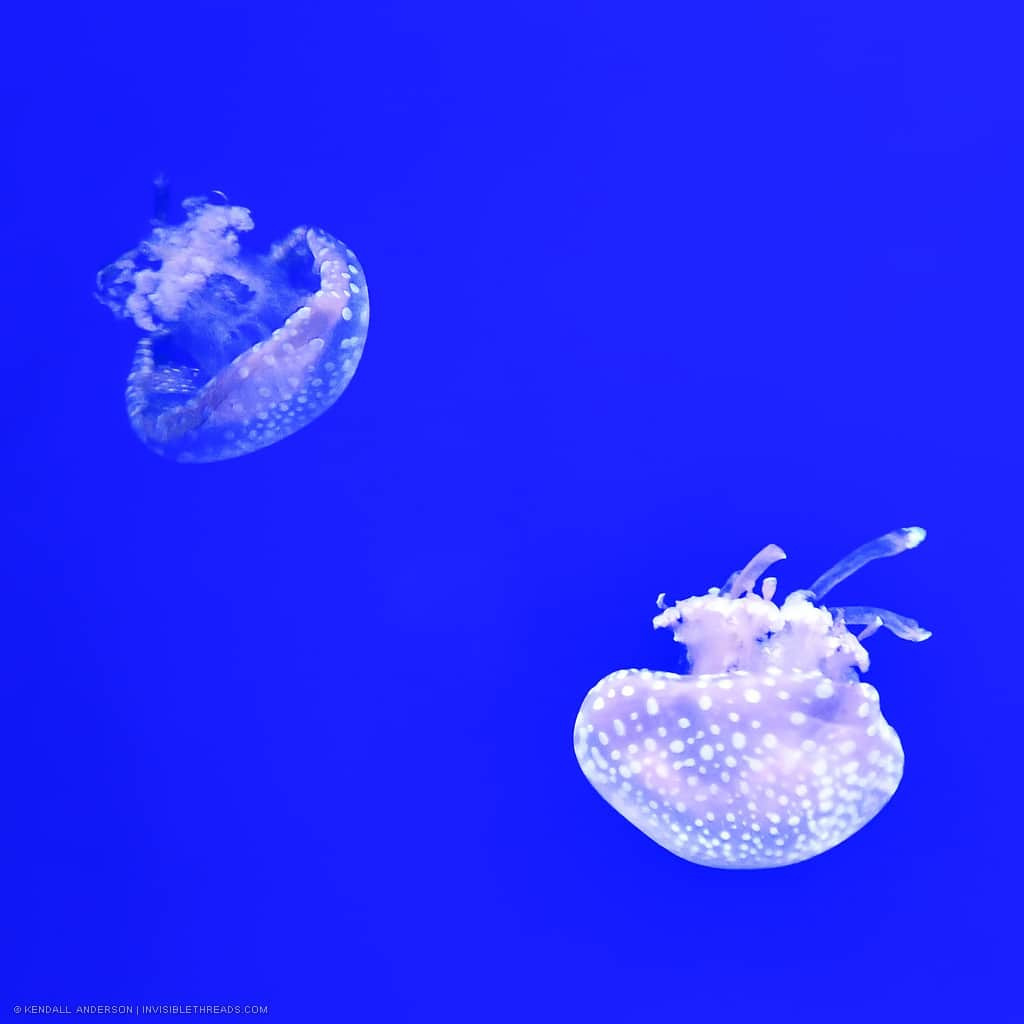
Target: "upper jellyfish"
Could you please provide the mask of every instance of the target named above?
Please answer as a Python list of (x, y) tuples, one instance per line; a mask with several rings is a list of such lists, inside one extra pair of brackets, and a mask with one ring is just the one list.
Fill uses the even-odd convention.
[(97, 297), (118, 315), (130, 320), (143, 333), (138, 342), (126, 390), (128, 416), (139, 438), (157, 454), (182, 462), (210, 462), (247, 454), (294, 433), (327, 410), (345, 389), (358, 367), (367, 332), (369, 305), (365, 279), (354, 253), (321, 228), (298, 227), (266, 254), (244, 252), (239, 237), (254, 226), (249, 210), (210, 197), (185, 200), (186, 219), (181, 225), (157, 221), (149, 237), (99, 273)]

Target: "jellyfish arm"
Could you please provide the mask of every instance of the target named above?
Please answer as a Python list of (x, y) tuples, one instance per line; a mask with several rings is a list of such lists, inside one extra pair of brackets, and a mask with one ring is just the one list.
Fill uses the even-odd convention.
[(816, 600), (822, 598), (837, 585), (870, 561), (880, 558), (893, 556), (916, 547), (926, 539), (926, 531), (919, 527), (910, 527), (892, 531), (857, 548), (822, 575), (807, 589)]
[(879, 628), (885, 628), (899, 638), (913, 642), (921, 642), (933, 636), (931, 631), (923, 628), (912, 618), (885, 609), (866, 606), (845, 606), (836, 608), (829, 608), (829, 612), (837, 621), (841, 621), (847, 625), (863, 625), (868, 628), (861, 633), (859, 639), (863, 639), (875, 632)]

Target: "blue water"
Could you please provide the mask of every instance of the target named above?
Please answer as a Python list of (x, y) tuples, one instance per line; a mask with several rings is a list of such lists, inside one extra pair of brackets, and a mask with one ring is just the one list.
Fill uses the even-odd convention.
[[(64, 10), (29, 4), (9, 18), (4, 87), (4, 633), (5, 1013), (18, 1004), (261, 1004), (275, 1021), (880, 1021), (1013, 1018), (1020, 893), (1019, 414), (1024, 153), (1020, 24), (997, 6), (956, 14), (927, 5), (612, 5), (526, 1), (504, 10), (473, 4), (182, 4)], [(763, 873), (695, 868), (656, 846), (601, 801), (576, 766), (571, 731), (580, 700), (598, 678), (620, 667), (678, 668), (678, 647), (649, 627), (659, 591), (682, 597), (719, 583), (769, 541), (786, 548), (782, 590), (805, 585), (861, 541), (915, 523), (930, 530), (920, 550), (869, 566), (834, 596), (912, 614), (935, 635), (924, 645), (874, 637), (871, 679), (907, 751), (906, 779), (890, 805), (851, 841), (802, 865)], [(122, 400), (136, 334), (92, 299), (94, 275), (145, 232), (159, 171), (179, 198), (220, 188), (254, 213), (260, 245), (305, 222), (322, 226), (358, 251), (374, 301), (360, 370), (335, 407), (294, 436), (244, 458), (195, 468), (156, 458), (132, 435)]]

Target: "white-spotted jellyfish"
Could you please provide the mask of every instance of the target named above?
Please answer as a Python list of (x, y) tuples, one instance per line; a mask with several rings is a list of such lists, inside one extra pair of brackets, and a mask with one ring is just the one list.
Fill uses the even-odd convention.
[(208, 462), (236, 457), (266, 447), (302, 428), (333, 405), (353, 377), (363, 350), (370, 315), (365, 277), (353, 252), (320, 228), (298, 227), (263, 255), (243, 252), (238, 236), (254, 227), (249, 210), (219, 201), (219, 197), (186, 199), (184, 224), (156, 221), (149, 237), (98, 274), (98, 299), (144, 332), (137, 345), (126, 393), (128, 416), (139, 438), (157, 454), (182, 462)]
[[(882, 626), (905, 640), (920, 641), (931, 635), (908, 617), (875, 607), (826, 608), (819, 603), (832, 588), (868, 561), (913, 549), (925, 538), (925, 531), (916, 527), (894, 531), (857, 549), (812, 584), (775, 604), (776, 578), (765, 578), (758, 595), (753, 587), (768, 567), (787, 556), (776, 544), (767, 546), (720, 588), (669, 605), (661, 595), (653, 626), (669, 628), (686, 648), (691, 674), (643, 670), (618, 670), (597, 683), (584, 700), (575, 724), (574, 749), (583, 773), (606, 801), (652, 840), (687, 861), (718, 868), (766, 868), (794, 864), (827, 851), (856, 833), (884, 807), (899, 786), (905, 760), (899, 736), (883, 717), (875, 688), (859, 679), (870, 663), (863, 642)], [(856, 636), (849, 627), (864, 626)]]

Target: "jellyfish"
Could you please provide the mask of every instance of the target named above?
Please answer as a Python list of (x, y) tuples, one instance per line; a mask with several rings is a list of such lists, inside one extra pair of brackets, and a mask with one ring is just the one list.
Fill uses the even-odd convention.
[(159, 214), (167, 195), (158, 182), (158, 215), (149, 238), (98, 273), (97, 298), (141, 331), (127, 383), (126, 400), (129, 419), (138, 437), (157, 454), (181, 462), (208, 462), (236, 457), (266, 447), (304, 427), (327, 410), (347, 387), (358, 366), (367, 333), (369, 306), (365, 278), (355, 254), (323, 229), (300, 226), (264, 254), (243, 252), (239, 236), (255, 227), (249, 209), (228, 204), (222, 194), (184, 200), (185, 223), (170, 224)]
[(769, 566), (787, 557), (779, 546), (768, 545), (721, 587), (670, 604), (660, 595), (654, 628), (669, 628), (687, 650), (690, 674), (631, 669), (614, 672), (597, 683), (585, 697), (575, 724), (574, 751), (586, 777), (608, 803), (654, 842), (687, 861), (716, 868), (768, 868), (798, 863), (827, 851), (853, 835), (878, 814), (899, 787), (905, 759), (899, 736), (882, 715), (877, 690), (859, 677), (870, 665), (864, 642), (882, 627), (905, 640), (922, 641), (932, 635), (910, 618), (875, 606), (824, 607), (820, 602), (831, 589), (869, 561), (911, 550), (926, 538), (923, 528), (897, 529), (857, 549), (809, 586), (775, 603), (776, 577), (764, 578), (759, 595), (754, 587)]

